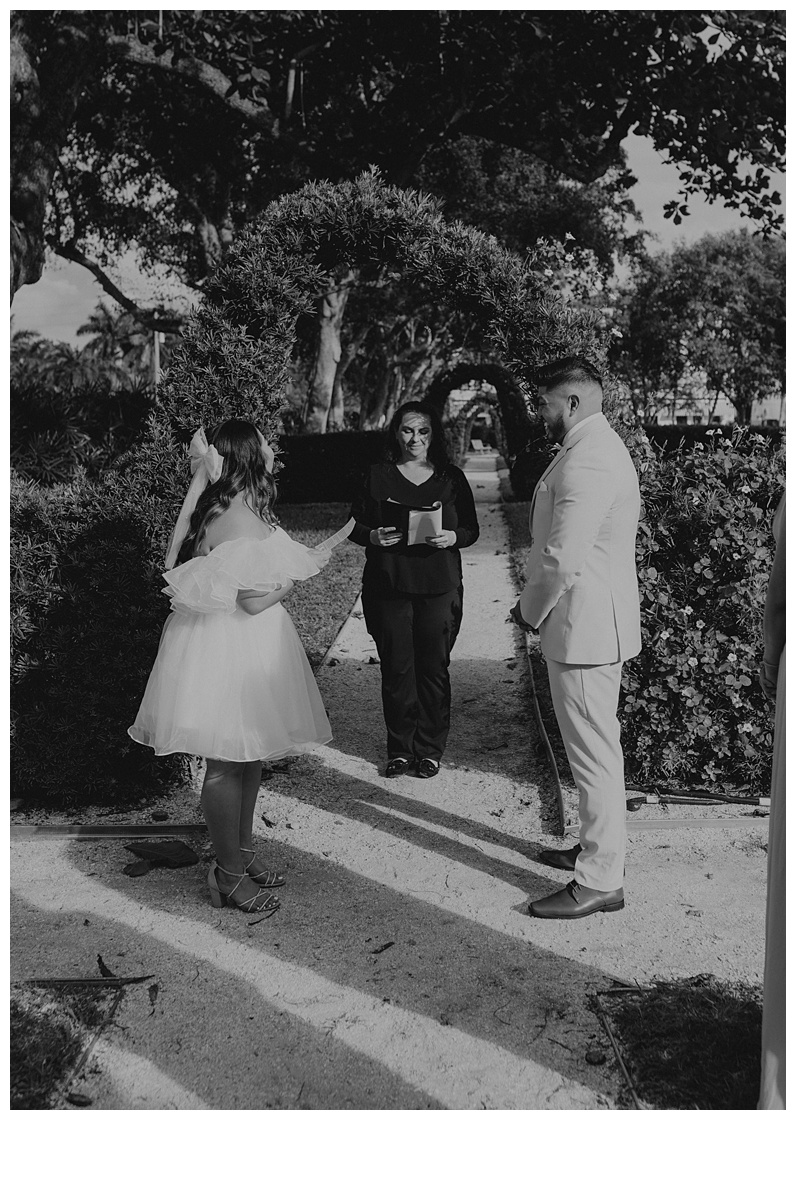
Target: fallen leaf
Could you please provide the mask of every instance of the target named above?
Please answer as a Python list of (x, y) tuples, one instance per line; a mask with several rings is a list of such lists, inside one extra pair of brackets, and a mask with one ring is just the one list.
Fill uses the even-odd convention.
[(69, 1103), (77, 1107), (87, 1107), (93, 1105), (93, 1099), (81, 1093), (75, 1092), (69, 1092), (66, 1098)]
[(388, 949), (396, 943), (394, 941), (390, 941), (373, 950), (370, 953), (374, 955), (380, 954)]

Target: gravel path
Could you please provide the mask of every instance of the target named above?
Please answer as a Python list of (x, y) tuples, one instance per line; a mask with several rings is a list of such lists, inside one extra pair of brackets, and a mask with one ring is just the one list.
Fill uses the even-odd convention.
[[(567, 876), (534, 861), (540, 846), (571, 843), (550, 837), (556, 800), (531, 722), (524, 648), (506, 617), (514, 595), (493, 458), (486, 456), (468, 471), (479, 508), (482, 538), (465, 552), (465, 617), (452, 664), (453, 726), (443, 771), (433, 780), (383, 778), (384, 742), (375, 651), (356, 607), (318, 676), (336, 739), (331, 745), (266, 776), (258, 805), (274, 866), (290, 873), (280, 912), (268, 921), (210, 908), (199, 868), (128, 878), (120, 869), (131, 858), (121, 843), (16, 838), (12, 844), (12, 979), (95, 974), (98, 952), (116, 974), (155, 974), (158, 990), (153, 1000), (145, 984), (130, 987), (114, 1028), (101, 1039), (79, 1086), (99, 1108), (597, 1109), (614, 1107), (622, 1082), (602, 1030), (586, 1003), (588, 995), (613, 981), (712, 972), (723, 979), (761, 979), (767, 822), (661, 828), (631, 817), (625, 911), (567, 923), (531, 921), (526, 902), (566, 883)], [(168, 807), (173, 821), (199, 820), (195, 793)], [(605, 1051), (605, 1063), (589, 1064), (588, 1051)]]

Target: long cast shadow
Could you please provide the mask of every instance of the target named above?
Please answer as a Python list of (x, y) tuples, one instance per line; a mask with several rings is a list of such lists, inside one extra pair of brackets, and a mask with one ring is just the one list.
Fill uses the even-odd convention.
[[(267, 788), (276, 794), (295, 799), (334, 815), (342, 814), (367, 826), (485, 873), (528, 892), (532, 900), (555, 889), (550, 877), (528, 868), (504, 862), (458, 840), (414, 823), (412, 817), (530, 857), (536, 856), (546, 845), (534, 840), (525, 840), (485, 824), (432, 805), (421, 799), (410, 798), (343, 773), (325, 763), (309, 769), (293, 770), (287, 775), (274, 774), (268, 777)], [(328, 788), (324, 785), (330, 777), (333, 784)], [(411, 820), (402, 820), (402, 813)], [(344, 800), (339, 798), (344, 788)]]
[[(137, 879), (114, 873), (121, 867), (120, 855), (110, 847), (97, 848), (87, 863), (85, 847), (71, 845), (68, 852), (71, 864), (84, 872), (91, 866), (103, 883), (146, 908), (146, 929), (156, 938), (156, 912), (184, 915), (222, 929), (225, 938), (255, 946), (287, 963), (308, 967), (322, 978), (460, 1030), (555, 1071), (598, 1092), (610, 1092), (615, 1085), (609, 1076), (585, 1063), (584, 1053), (600, 1026), (585, 1005), (587, 988), (608, 986), (609, 978), (597, 969), (403, 894), (320, 857), (274, 840), (268, 858), (290, 872), (278, 915), (252, 927), (246, 913), (210, 909), (201, 870), (155, 871)], [(282, 1013), (278, 1020), (289, 1022), (291, 1038), (303, 1056), (320, 1053), (318, 1033), (291, 1014)], [(285, 1053), (285, 1041), (271, 1053), (266, 1039), (258, 1039), (261, 1061), (256, 1069), (267, 1073), (271, 1059)], [(83, 932), (81, 913), (72, 916), (95, 956), (98, 932), (96, 927)], [(233, 994), (252, 1006), (251, 992), (246, 982), (232, 979)], [(163, 958), (166, 977), (175, 970), (171, 948)], [(217, 968), (200, 958), (200, 977)], [(397, 1093), (405, 1096), (406, 1081), (396, 1080)], [(414, 1089), (412, 1107), (426, 1105)], [(208, 1025), (206, 1015), (196, 1027), (199, 1032)], [(142, 949), (139, 960), (148, 969), (146, 953)], [(272, 1004), (279, 1009), (279, 996), (275, 993)], [(277, 1018), (271, 1013), (266, 1019), (271, 1026)], [(341, 1055), (354, 1053), (341, 1046)], [(216, 1060), (209, 1054), (208, 1069)]]

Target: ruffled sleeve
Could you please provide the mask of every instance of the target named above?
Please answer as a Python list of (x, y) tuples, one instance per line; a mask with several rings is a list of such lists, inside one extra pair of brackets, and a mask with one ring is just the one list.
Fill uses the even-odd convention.
[(202, 613), (234, 612), (238, 590), (245, 589), (266, 593), (295, 581), (305, 580), (319, 573), (319, 566), (310, 549), (294, 541), (282, 530), (278, 528), (265, 540), (241, 538), (222, 543), (205, 556), (199, 556), (163, 574), (168, 586), (161, 590), (170, 598), (172, 610), (179, 612)]

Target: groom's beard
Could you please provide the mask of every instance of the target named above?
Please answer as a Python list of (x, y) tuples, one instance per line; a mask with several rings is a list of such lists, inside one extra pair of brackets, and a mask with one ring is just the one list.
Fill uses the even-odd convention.
[(561, 443), (566, 435), (567, 431), (563, 415), (559, 415), (554, 421), (547, 425), (546, 430), (548, 439), (556, 443)]

